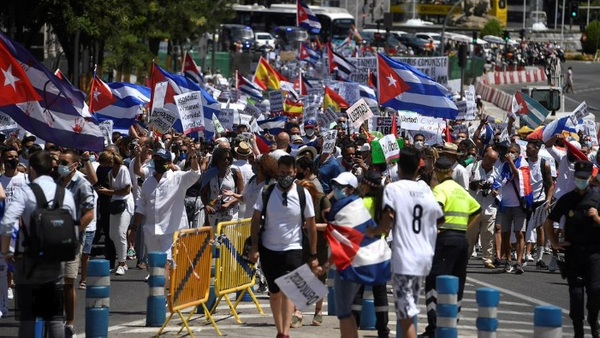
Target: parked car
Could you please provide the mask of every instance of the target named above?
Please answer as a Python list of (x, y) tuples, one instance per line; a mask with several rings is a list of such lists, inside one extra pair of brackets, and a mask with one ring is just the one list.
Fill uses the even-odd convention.
[[(360, 32), (359, 33), (363, 39), (363, 41), (366, 41), (370, 46), (379, 51), (384, 51), (386, 47), (385, 36), (386, 33), (385, 30), (367, 29)], [(390, 33), (387, 40), (387, 45), (388, 49), (387, 53), (391, 55), (398, 55), (405, 54), (408, 48), (402, 44), (394, 35)]]
[(414, 50), (415, 54), (425, 54), (432, 51), (429, 45), (429, 42), (419, 38), (413, 35), (403, 35), (398, 38), (399, 41), (404, 45), (408, 47), (410, 47)]
[(437, 33), (429, 32), (420, 32), (415, 34), (416, 37), (424, 40), (428, 41), (433, 38), (435, 49), (439, 48), (439, 46), (441, 42), (441, 34)]
[(263, 46), (268, 45), (273, 48), (275, 47), (275, 39), (270, 33), (266, 32), (256, 32), (254, 33), (255, 43), (255, 49), (259, 49)]

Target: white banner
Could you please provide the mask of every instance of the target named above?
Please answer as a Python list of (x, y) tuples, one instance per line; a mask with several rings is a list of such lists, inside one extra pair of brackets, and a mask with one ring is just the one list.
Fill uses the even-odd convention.
[(573, 111), (572, 116), (574, 116), (575, 121), (574, 122), (575, 125), (577, 125), (577, 121), (581, 119), (582, 119), (589, 114), (588, 108), (586, 102), (584, 101)]
[(202, 94), (199, 90), (194, 92), (188, 92), (174, 96), (175, 102), (177, 106), (182, 125), (183, 133), (188, 134), (192, 132), (201, 131), (205, 130), (204, 118), (204, 114), (202, 100)]
[(390, 162), (399, 158), (399, 154), (400, 150), (395, 135), (387, 135), (378, 141), (380, 144), (387, 162)]
[(284, 108), (282, 91), (281, 93), (280, 89), (275, 91), (270, 91), (269, 93), (270, 111), (273, 112), (282, 112)]
[(399, 111), (398, 121), (402, 129), (409, 130), (420, 131), (439, 132), (441, 135), (441, 131), (445, 128), (445, 123), (444, 119), (425, 116), (413, 112)]
[(308, 265), (305, 264), (286, 275), (280, 277), (275, 280), (276, 283), (289, 300), (290, 299), (299, 310), (304, 311), (321, 299), (327, 295), (327, 288), (310, 269)]
[(251, 124), (253, 117), (250, 115), (242, 113), (240, 113), (239, 116), (239, 121), (236, 121), (238, 125), (244, 125), (249, 127)]
[(153, 112), (150, 119), (150, 125), (154, 127), (154, 130), (161, 134), (165, 133), (172, 127), (175, 122), (179, 117), (175, 113), (170, 111), (163, 108), (153, 108)]
[(248, 114), (257, 118), (261, 116), (262, 114), (261, 110), (257, 107), (253, 105), (249, 104), (247, 104), (243, 111), (244, 113)]
[(592, 139), (592, 145), (594, 146), (598, 146), (597, 130), (595, 121), (586, 119), (584, 119), (583, 122), (584, 135), (589, 135)]
[(324, 154), (331, 153), (335, 151), (335, 148), (337, 136), (337, 130), (331, 130), (321, 133), (323, 140), (322, 153)]
[(470, 121), (475, 120), (476, 118), (477, 113), (476, 98), (475, 88), (473, 85), (469, 85), (468, 89), (465, 92), (466, 109), (466, 113), (465, 120)]
[[(384, 135), (390, 134), (394, 134), (391, 128), (392, 126), (392, 117), (384, 117), (376, 115), (374, 115), (372, 119), (373, 123), (373, 129), (376, 131), (380, 132)], [(397, 128), (396, 133), (400, 134), (399, 129), (400, 125), (397, 120)]]
[[(443, 85), (448, 85), (448, 70), (449, 66), (448, 61), (448, 57), (392, 57), (395, 61), (399, 61), (408, 64), (431, 78), (435, 81)], [(376, 57), (356, 57), (354, 58), (347, 58), (349, 62), (355, 65), (356, 69), (353, 73), (350, 74), (349, 80), (355, 82), (366, 85), (369, 71), (376, 71), (377, 67), (377, 62)]]
[(350, 105), (352, 105), (358, 101), (361, 98), (360, 93), (360, 88), (358, 83), (352, 82), (339, 82), (339, 90), (338, 94)]
[(361, 98), (361, 99), (354, 104), (346, 111), (350, 124), (355, 128), (359, 128), (363, 122), (368, 119), (372, 118), (373, 114), (365, 100)]

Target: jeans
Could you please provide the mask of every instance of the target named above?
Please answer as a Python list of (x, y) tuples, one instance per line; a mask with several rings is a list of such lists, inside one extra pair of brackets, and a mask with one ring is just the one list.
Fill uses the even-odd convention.
[(55, 282), (51, 282), (43, 284), (16, 284), (17, 297), (20, 313), (19, 338), (29, 338), (34, 337), (36, 317), (41, 317), (46, 323), (47, 336), (53, 338), (60, 338), (64, 337), (64, 318), (63, 314), (64, 302), (64, 292), (63, 285)]

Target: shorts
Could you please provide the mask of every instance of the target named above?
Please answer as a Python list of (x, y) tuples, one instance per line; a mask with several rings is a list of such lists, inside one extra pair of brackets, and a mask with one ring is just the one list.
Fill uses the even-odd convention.
[(353, 303), (356, 295), (361, 285), (357, 283), (343, 280), (340, 275), (336, 269), (334, 280), (334, 295), (336, 311), (336, 315), (339, 320), (349, 318), (353, 315), (352, 310)]
[(83, 246), (82, 253), (85, 254), (89, 255), (91, 252), (95, 235), (95, 231), (87, 231), (84, 233)]
[(146, 231), (144, 226), (144, 242), (148, 253), (155, 252), (167, 253), (167, 260), (172, 261), (172, 250), (171, 250), (173, 243), (173, 234), (167, 234), (157, 235), (149, 233), (150, 231)]
[(260, 256), (261, 266), (267, 282), (270, 293), (277, 293), (281, 291), (275, 281), (276, 279), (298, 268), (304, 263), (302, 259), (302, 250), (274, 251), (267, 249), (261, 245), (259, 250)]
[(511, 230), (514, 232), (525, 232), (527, 224), (527, 216), (520, 206), (514, 207), (506, 207), (500, 214), (500, 222), (502, 226), (502, 232), (511, 232)]
[(392, 279), (392, 284), (394, 292), (394, 299), (397, 317), (398, 320), (410, 319), (419, 314), (418, 303), (422, 282), (425, 278), (422, 276), (413, 276), (409, 275), (393, 274)]
[(71, 261), (65, 262), (65, 269), (64, 276), (65, 278), (69, 278), (75, 280), (78, 276), (81, 257), (83, 245), (84, 244), (80, 242), (80, 244), (75, 259)]

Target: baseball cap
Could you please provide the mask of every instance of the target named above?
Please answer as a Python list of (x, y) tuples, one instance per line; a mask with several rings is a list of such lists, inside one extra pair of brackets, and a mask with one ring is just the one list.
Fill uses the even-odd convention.
[(166, 162), (170, 162), (172, 161), (171, 154), (166, 151), (166, 150), (161, 148), (156, 151), (153, 156), (158, 157), (159, 157), (165, 161)]
[(436, 171), (445, 172), (452, 171), (453, 162), (445, 156), (441, 156), (435, 163), (434, 167)]
[(315, 128), (317, 124), (315, 120), (310, 119), (306, 121), (305, 120), (304, 127), (305, 128)]
[(335, 178), (332, 181), (336, 183), (341, 186), (350, 186), (355, 189), (358, 187), (358, 181), (357, 177), (353, 174), (349, 172), (344, 172), (340, 174)]
[(577, 178), (584, 179), (588, 179), (592, 175), (593, 169), (593, 165), (591, 162), (587, 161), (578, 161), (575, 163), (574, 170), (575, 170), (574, 175)]

